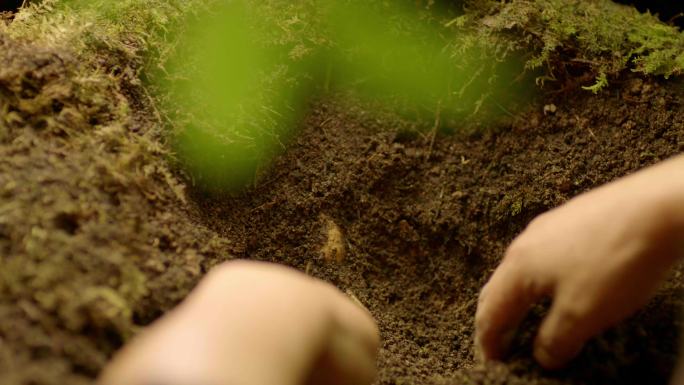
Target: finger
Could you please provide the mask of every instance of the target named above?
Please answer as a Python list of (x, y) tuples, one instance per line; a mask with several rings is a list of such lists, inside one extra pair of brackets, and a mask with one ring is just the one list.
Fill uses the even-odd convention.
[(560, 369), (579, 354), (587, 340), (600, 331), (599, 324), (595, 323), (593, 318), (589, 316), (589, 312), (580, 304), (559, 299), (555, 301), (547, 317), (542, 322), (534, 343), (534, 355), (539, 364), (545, 368), (551, 370)]
[(376, 352), (370, 352), (357, 336), (338, 330), (332, 334), (326, 343), (326, 347), (311, 372), (307, 385), (370, 385), (375, 378), (376, 372)]
[(485, 360), (501, 359), (505, 354), (514, 336), (516, 329), (527, 313), (531, 305), (550, 292), (550, 285), (544, 284), (542, 276), (525, 271), (523, 265), (510, 260), (501, 264), (483, 290), (480, 296), (476, 317), (476, 335), (475, 339), (476, 347), (481, 353)]
[[(313, 279), (293, 270), (273, 265), (240, 262), (228, 264), (213, 272), (187, 300), (160, 323), (156, 323), (150, 332), (122, 354), (102, 379), (100, 384), (145, 384), (153, 380), (157, 383), (172, 384), (201, 380), (208, 384), (238, 383), (268, 383), (301, 384), (309, 377), (319, 380), (309, 384), (342, 385), (370, 384), (375, 376), (375, 365), (379, 341), (379, 331), (369, 312), (330, 285)], [(264, 371), (263, 366), (270, 366), (272, 370)], [(225, 360), (231, 361), (232, 365), (225, 366)], [(249, 297), (240, 294), (249, 291)], [(179, 359), (182, 364), (174, 364)]]
[(332, 290), (331, 296), (335, 298), (333, 311), (335, 315), (335, 319), (339, 329), (356, 337), (369, 353), (376, 354), (380, 344), (380, 333), (376, 322), (370, 312), (354, 297), (349, 297), (338, 290), (330, 284), (323, 283)]
[(333, 308), (333, 327), (325, 348), (312, 373), (310, 385), (363, 385), (372, 383), (376, 374), (376, 363), (380, 340), (378, 327), (368, 310), (359, 303), (345, 295), (329, 284), (323, 284), (328, 292)]
[[(190, 327), (180, 328), (172, 324), (167, 323), (161, 325), (153, 326), (140, 337), (136, 338), (134, 343), (125, 347), (122, 351), (117, 353), (115, 360), (106, 367), (95, 384), (100, 385), (135, 385), (158, 384), (163, 385), (190, 384), (222, 384), (221, 380), (217, 377), (220, 367), (212, 366), (208, 357), (202, 354), (208, 348), (206, 339), (198, 338)], [(178, 354), (183, 351), (187, 354)]]

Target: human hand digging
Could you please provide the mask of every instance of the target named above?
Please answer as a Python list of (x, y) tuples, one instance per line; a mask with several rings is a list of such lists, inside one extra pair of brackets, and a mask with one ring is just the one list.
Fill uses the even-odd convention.
[(120, 352), (102, 374), (97, 385), (362, 385), (371, 383), (375, 375), (375, 363), (379, 342), (379, 332), (369, 313), (330, 285), (285, 267), (258, 262), (229, 262), (213, 270), (207, 276), (182, 304), (154, 324)]
[(486, 360), (502, 359), (518, 327), (532, 304), (543, 298), (552, 298), (552, 305), (537, 333), (534, 343), (534, 358), (546, 369), (557, 369), (565, 365), (580, 352), (587, 340), (632, 314), (649, 301), (676, 260), (684, 250), (684, 157), (680, 156), (574, 198), (567, 203), (536, 218), (509, 247), (503, 260), (481, 292), (476, 317), (476, 348)]

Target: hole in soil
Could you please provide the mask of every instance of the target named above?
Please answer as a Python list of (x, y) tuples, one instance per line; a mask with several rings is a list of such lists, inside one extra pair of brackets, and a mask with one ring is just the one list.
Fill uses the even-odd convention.
[(110, 198), (110, 202), (113, 206), (118, 207), (122, 206), (121, 205), (121, 201), (119, 195), (116, 193), (110, 193), (109, 198)]
[(391, 293), (388, 298), (387, 301), (390, 305), (394, 304), (400, 300), (401, 298), (400, 296), (395, 293)]
[(74, 214), (65, 213), (61, 213), (55, 217), (54, 222), (56, 227), (64, 231), (68, 234), (73, 235), (77, 232), (80, 226), (79, 224), (78, 217)]
[(163, 235), (158, 238), (157, 246), (161, 252), (168, 252), (172, 250), (173, 248), (173, 243), (171, 239), (167, 236)]
[(0, 240), (3, 239), (10, 239), (10, 230), (9, 225), (8, 225), (4, 223), (0, 223)]
[(55, 114), (59, 114), (63, 109), (64, 108), (64, 104), (60, 101), (56, 99), (53, 99), (52, 104), (52, 109)]
[(641, 12), (649, 11), (653, 14), (658, 14), (660, 19), (666, 22), (673, 21), (676, 26), (684, 27), (684, 17), (680, 17), (684, 14), (684, 2), (679, 1), (661, 0), (614, 0), (617, 2), (622, 4), (633, 5)]

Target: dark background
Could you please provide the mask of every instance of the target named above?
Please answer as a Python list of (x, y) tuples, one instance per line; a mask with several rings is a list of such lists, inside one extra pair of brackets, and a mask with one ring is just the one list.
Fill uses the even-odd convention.
[(684, 17), (675, 17), (684, 13), (684, 2), (677, 0), (674, 1), (670, 0), (639, 0), (635, 1), (623, 0), (616, 0), (616, 2), (624, 4), (629, 4), (633, 5), (642, 12), (649, 10), (653, 13), (657, 13), (663, 21), (667, 22), (672, 20), (677, 25), (681, 27), (684, 26)]
[(16, 11), (21, 5), (23, 1), (24, 0), (0, 0), (0, 12), (3, 11)]

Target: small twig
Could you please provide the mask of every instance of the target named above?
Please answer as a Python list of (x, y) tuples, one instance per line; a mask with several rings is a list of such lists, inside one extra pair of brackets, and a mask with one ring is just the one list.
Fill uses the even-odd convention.
[(350, 298), (351, 300), (364, 309), (370, 313), (369, 309), (358, 299), (350, 289), (348, 289), (347, 288), (346, 293)]
[(436, 112), (434, 125), (431, 131), (431, 136), (429, 148), (425, 158), (425, 162), (429, 161), (432, 154), (433, 149), (435, 140), (437, 134), (437, 130), (441, 122), (441, 101), (438, 101), (437, 108)]

